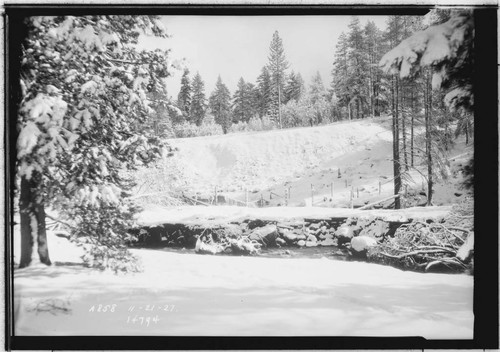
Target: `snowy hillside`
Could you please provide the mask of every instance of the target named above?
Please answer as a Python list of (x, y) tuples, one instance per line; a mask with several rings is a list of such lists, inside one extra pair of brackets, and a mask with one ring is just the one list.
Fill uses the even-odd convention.
[[(253, 202), (263, 199), (272, 205), (283, 206), (285, 194), (289, 196), (288, 205), (297, 206), (312, 205), (332, 207), (345, 207), (349, 205), (352, 191), (355, 204), (361, 205), (393, 194), (393, 175), (391, 119), (387, 117), (371, 119), (339, 122), (323, 126), (256, 132), (239, 133), (217, 136), (177, 139), (173, 139), (168, 142), (178, 149), (172, 156), (159, 163), (156, 169), (142, 170), (136, 175), (139, 182), (137, 194), (152, 194), (172, 189), (209, 200), (216, 190), (230, 199)], [(452, 204), (458, 178), (443, 185), (437, 184), (435, 197), (436, 205)], [(459, 140), (455, 149), (449, 155), (461, 155), (457, 162), (465, 163), (473, 152), (471, 147), (466, 148), (463, 142)], [(413, 180), (411, 188), (418, 192), (424, 189), (425, 181), (418, 171), (412, 170), (410, 174)], [(415, 128), (415, 135), (422, 133), (421, 128)], [(415, 165), (419, 165), (420, 159), (416, 154)]]

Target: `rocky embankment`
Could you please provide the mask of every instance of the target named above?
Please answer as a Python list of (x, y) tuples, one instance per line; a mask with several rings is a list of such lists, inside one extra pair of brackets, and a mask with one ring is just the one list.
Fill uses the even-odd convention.
[(353, 257), (413, 270), (424, 271), (440, 269), (463, 272), (473, 270), (473, 251), (474, 235), (472, 209), (472, 201), (451, 207), (419, 207), (396, 210), (367, 210), (303, 207), (248, 208), (236, 207), (192, 207), (158, 208), (143, 212), (138, 219), (138, 227), (132, 231), (139, 240), (134, 246), (159, 247), (171, 247), (193, 249), (198, 253), (221, 254), (258, 254), (262, 248), (289, 248), (332, 247), (340, 249)]
[(349, 248), (353, 252), (362, 254), (370, 247), (382, 242), (387, 238), (392, 236), (401, 225), (409, 223), (416, 219), (430, 222), (440, 222), (448, 209), (417, 215), (416, 218), (407, 216), (413, 213), (356, 212), (351, 210), (352, 216), (348, 216), (347, 212), (330, 216), (326, 213), (308, 217), (288, 216), (273, 216), (269, 214), (257, 218), (251, 214), (244, 214), (238, 218), (233, 215), (227, 222), (212, 215), (187, 218), (176, 218), (172, 216), (173, 221), (151, 221), (132, 231), (139, 237), (138, 245), (155, 246), (166, 246), (190, 248), (195, 248), (199, 237), (210, 238), (210, 242), (216, 244), (231, 239), (238, 240), (242, 238), (246, 238), (255, 243), (259, 243), (261, 248), (272, 247), (302, 247), (333, 246)]

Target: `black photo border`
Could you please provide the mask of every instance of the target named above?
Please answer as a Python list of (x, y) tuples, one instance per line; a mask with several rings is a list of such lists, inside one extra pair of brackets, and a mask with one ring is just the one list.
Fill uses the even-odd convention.
[(474, 174), (475, 198), (475, 229), (477, 240), (475, 244), (474, 304), (474, 338), (470, 340), (429, 340), (419, 337), (314, 337), (211, 337), (191, 336), (187, 337), (109, 336), (14, 336), (12, 327), (13, 309), (12, 281), (13, 275), (11, 226), (13, 221), (11, 212), (13, 183), (15, 173), (16, 109), (19, 93), (18, 83), (20, 44), (25, 32), (21, 24), (23, 17), (39, 15), (142, 14), (173, 15), (230, 15), (253, 16), (286, 15), (391, 15), (396, 14), (413, 15), (424, 14), (432, 7), (413, 5), (409, 6), (359, 5), (224, 5), (220, 4), (178, 5), (109, 4), (97, 5), (18, 3), (4, 6), (5, 33), (5, 127), (4, 142), (5, 152), (5, 239), (5, 313), (5, 350), (27, 350), (87, 350), (132, 350), (213, 349), (217, 350), (240, 349), (499, 349), (498, 314), (498, 75), (497, 64), (497, 6), (466, 6), (474, 8), (475, 26), (475, 74), (474, 81), (475, 103)]

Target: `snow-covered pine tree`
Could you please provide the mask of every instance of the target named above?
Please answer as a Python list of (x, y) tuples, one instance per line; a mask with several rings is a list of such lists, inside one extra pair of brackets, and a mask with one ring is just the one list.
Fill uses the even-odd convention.
[(272, 102), (271, 109), (271, 117), (275, 119), (279, 124), (280, 128), (282, 128), (281, 115), (281, 107), (283, 96), (284, 87), (286, 75), (285, 71), (289, 66), (285, 56), (283, 44), (278, 31), (275, 31), (270, 46), (270, 54), (268, 58), (269, 61), (268, 68), (271, 78), (270, 82)]
[(202, 79), (200, 74), (198, 72), (193, 79), (192, 86), (192, 90), (191, 103), (189, 113), (189, 117), (188, 121), (194, 123), (198, 126), (200, 126), (206, 113), (207, 105), (204, 87), (204, 83)]
[(31, 264), (33, 243), (36, 237), (41, 262), (51, 264), (48, 251), (45, 224), (45, 208), (49, 207), (73, 222), (72, 236), (86, 243), (90, 264), (103, 267), (118, 259), (129, 258), (124, 242), (130, 239), (127, 230), (132, 224), (136, 206), (127, 199), (133, 182), (121, 172), (126, 169), (133, 169), (138, 165), (150, 163), (160, 156), (165, 146), (156, 136), (140, 128), (154, 112), (146, 95), (159, 86), (149, 84), (155, 80), (169, 76), (173, 64), (165, 50), (139, 51), (134, 47), (141, 33), (163, 37), (167, 34), (156, 16), (60, 16), (56, 17), (31, 17), (26, 19), (27, 35), (22, 47), (20, 84), (22, 92), (18, 115), (17, 168), (20, 182), (21, 244), (21, 268)]
[(222, 126), (224, 133), (226, 133), (231, 125), (231, 98), (230, 93), (226, 85), (222, 81), (221, 77), (219, 76), (217, 81), (215, 90), (212, 93), (209, 99), (209, 103), (210, 109), (214, 117), (216, 123)]
[(322, 79), (319, 70), (312, 80), (308, 94), (309, 102), (311, 106), (313, 113), (313, 120), (311, 121), (311, 125), (317, 125), (323, 123), (325, 120), (328, 121), (330, 114), (330, 107), (329, 103), (327, 99), (327, 92), (324, 87)]
[(347, 115), (350, 120), (352, 116), (350, 103), (352, 96), (351, 88), (348, 83), (349, 80), (350, 70), (348, 62), (348, 39), (346, 34), (342, 32), (339, 37), (338, 41), (336, 45), (336, 49), (332, 72), (332, 78), (331, 89), (337, 97), (339, 106), (347, 110)]
[(256, 86), (252, 83), (250, 82), (246, 82), (247, 98), (247, 116), (245, 117), (248, 121), (253, 118), (253, 117), (258, 116), (259, 100), (258, 90)]
[[(185, 120), (187, 119), (190, 113), (191, 100), (191, 96), (192, 90), (190, 81), (189, 76), (189, 69), (185, 68), (181, 80), (181, 87), (178, 96), (177, 100), (177, 104), (183, 115)], [(181, 120), (177, 122), (182, 122)]]
[(284, 99), (283, 103), (285, 104), (292, 100), (298, 101), (305, 92), (304, 82), (300, 73), (296, 74), (292, 71), (288, 76), (287, 82), (284, 91)]
[(385, 71), (398, 74), (401, 78), (417, 76), (424, 67), (429, 67), (432, 71), (432, 85), (433, 89), (441, 88), (448, 91), (444, 99), (446, 105), (452, 109), (456, 109), (462, 107), (469, 111), (473, 110), (474, 101), (472, 85), (473, 47), (474, 24), (471, 10), (455, 10), (448, 21), (417, 32), (410, 37), (404, 40), (381, 59), (380, 64)]
[(394, 74), (399, 78), (414, 78), (420, 76), (424, 77), (426, 144), (425, 152), (428, 169), (427, 175), (428, 183), (428, 204), (431, 204), (433, 180), (436, 158), (433, 158), (433, 136), (432, 113), (433, 107), (432, 90), (442, 89), (446, 93), (443, 100), (446, 106), (453, 111), (462, 109), (466, 112), (472, 112), (474, 103), (472, 79), (474, 26), (472, 14), (469, 10), (456, 10), (449, 13), (450, 17), (448, 21), (417, 32), (401, 42), (381, 59), (380, 66), (387, 72)]
[(365, 115), (365, 108), (368, 97), (368, 64), (367, 57), (365, 54), (365, 42), (362, 27), (361, 29), (359, 18), (355, 16), (353, 16), (348, 26), (349, 27), (348, 40), (350, 50), (348, 52), (348, 62), (351, 68), (347, 83), (350, 87), (351, 91), (351, 101), (355, 103), (356, 111), (356, 118), (363, 118)]
[(262, 117), (269, 113), (271, 106), (271, 77), (268, 70), (266, 66), (264, 66), (261, 71), (261, 73), (257, 79), (258, 103), (258, 108), (259, 116)]
[(237, 88), (233, 96), (233, 102), (232, 106), (233, 110), (233, 117), (232, 119), (233, 123), (246, 122), (250, 119), (249, 110), (248, 112), (249, 106), (249, 101), (250, 95), (248, 89), (248, 85), (241, 76), (238, 82)]

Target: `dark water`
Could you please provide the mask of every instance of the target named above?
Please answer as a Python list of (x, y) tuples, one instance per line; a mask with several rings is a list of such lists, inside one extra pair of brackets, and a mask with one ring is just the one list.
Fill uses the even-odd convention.
[[(326, 258), (338, 260), (347, 260), (347, 252), (342, 250), (335, 246), (322, 247), (321, 245), (316, 247), (294, 247), (272, 248), (266, 248), (262, 249), (260, 254), (256, 257), (281, 258), (312, 258), (317, 259), (322, 258)], [(194, 249), (188, 249), (181, 247), (150, 246), (149, 246), (146, 248), (162, 251), (183, 254), (195, 254)]]

